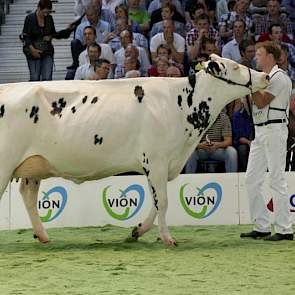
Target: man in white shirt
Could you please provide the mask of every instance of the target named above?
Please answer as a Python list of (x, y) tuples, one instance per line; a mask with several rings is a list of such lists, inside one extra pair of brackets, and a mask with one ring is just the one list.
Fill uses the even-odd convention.
[(156, 57), (157, 53), (157, 48), (162, 44), (167, 44), (171, 50), (171, 53), (172, 59), (178, 63), (183, 63), (185, 47), (185, 39), (180, 35), (176, 33), (174, 33), (174, 25), (172, 20), (166, 20), (164, 21), (163, 22), (163, 33), (159, 33), (152, 37), (150, 41), (150, 49), (153, 62)]
[[(268, 41), (257, 45), (256, 58), (257, 69), (261, 70), (269, 74), (270, 79), (270, 83), (264, 91), (259, 91), (252, 94), (253, 106), (252, 114), (255, 127), (255, 138), (251, 144), (245, 182), (249, 203), (250, 215), (254, 227), (252, 231), (241, 234), (241, 238), (263, 238), (269, 241), (293, 240), (292, 221), (290, 211), (290, 203), (285, 175), (286, 153), (288, 130), (287, 124), (288, 124), (289, 103), (292, 90), (292, 83), (286, 72), (278, 68), (277, 62), (279, 61), (281, 53), (280, 47), (274, 42)], [(265, 176), (267, 170), (269, 171), (270, 185), (270, 190), (273, 202), (274, 216), (274, 226), (275, 234), (271, 235), (271, 224), (270, 215), (266, 205), (262, 189)]]

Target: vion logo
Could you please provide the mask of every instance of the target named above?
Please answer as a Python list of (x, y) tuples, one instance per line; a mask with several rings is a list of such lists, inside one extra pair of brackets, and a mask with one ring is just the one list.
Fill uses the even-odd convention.
[(103, 189), (103, 204), (106, 210), (110, 216), (116, 219), (121, 221), (130, 219), (138, 213), (142, 206), (144, 201), (144, 190), (141, 185), (133, 184), (123, 190), (121, 189), (114, 190), (110, 185)]
[[(290, 196), (290, 212), (295, 212), (295, 194), (294, 194)], [(268, 210), (272, 212), (274, 211), (273, 199), (271, 198), (267, 205)]]
[(191, 189), (192, 187), (187, 184), (182, 185), (180, 189), (180, 201), (183, 207), (187, 214), (194, 218), (199, 219), (206, 218), (211, 215), (216, 211), (220, 204), (222, 197), (222, 190), (221, 186), (217, 183), (211, 183), (207, 184), (201, 188)]
[(43, 195), (42, 199), (38, 201), (38, 206), (40, 218), (42, 222), (49, 222), (55, 219), (61, 214), (65, 207), (67, 200), (67, 192), (64, 188), (60, 186), (56, 186), (46, 192), (43, 192), (42, 191)]

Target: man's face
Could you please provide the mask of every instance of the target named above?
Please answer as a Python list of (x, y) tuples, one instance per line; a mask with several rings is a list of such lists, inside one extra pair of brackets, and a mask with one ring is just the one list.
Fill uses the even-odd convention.
[(280, 11), (280, 5), (278, 1), (274, 0), (270, 0), (269, 2), (268, 0), (267, 6), (267, 10), (269, 14), (269, 15), (274, 16), (279, 15)]
[(138, 8), (139, 6), (139, 0), (128, 0), (128, 7), (131, 8)]
[(131, 70), (136, 70), (136, 62), (132, 59), (127, 58), (126, 60), (125, 58), (124, 65), (124, 69), (125, 73), (126, 73)]
[(165, 35), (173, 35), (174, 29), (173, 23), (169, 21), (165, 21), (163, 24), (163, 30)]
[(233, 28), (234, 36), (237, 37), (242, 37), (244, 35), (245, 31), (244, 23), (240, 21), (236, 21), (234, 24)]
[(204, 30), (209, 31), (209, 23), (207, 19), (201, 19), (200, 21), (199, 19), (197, 23), (196, 23), (198, 30)]
[(127, 29), (128, 25), (126, 21), (122, 19), (118, 19), (117, 22), (116, 27), (117, 33), (121, 33), (123, 31)]
[(122, 46), (125, 48), (128, 44), (132, 44), (132, 38), (130, 34), (131, 33), (127, 33), (125, 34), (120, 38)]
[(256, 57), (256, 65), (258, 70), (263, 70), (268, 61), (268, 54), (265, 49), (266, 48), (261, 47), (259, 48), (258, 48), (255, 55)]
[(101, 66), (96, 68), (96, 73), (100, 80), (101, 79), (107, 79), (110, 69), (110, 65), (107, 63), (102, 63)]
[(248, 45), (250, 46), (246, 47), (245, 51), (244, 56), (247, 60), (252, 61), (254, 59), (255, 55), (255, 46), (253, 45)]
[(277, 26), (273, 26), (275, 27), (272, 27), (272, 32), (270, 36), (271, 40), (274, 41), (281, 41), (283, 36), (282, 30), (281, 27)]
[(128, 47), (127, 49), (126, 47), (125, 53), (125, 57), (132, 57), (136, 59), (137, 60), (139, 54), (137, 49), (133, 47)]
[(88, 54), (90, 62), (94, 62), (93, 61), (98, 59), (100, 56), (100, 52), (97, 47), (90, 46), (89, 48), (88, 46)]
[(89, 24), (93, 24), (96, 25), (98, 21), (99, 15), (100, 14), (96, 11), (88, 11), (90, 10), (86, 11), (86, 16), (88, 20), (91, 23)]
[(86, 45), (88, 46), (90, 44), (94, 43), (96, 39), (96, 37), (92, 29), (85, 29), (84, 32), (84, 36)]
[(160, 48), (158, 51), (158, 56), (164, 56), (168, 58), (169, 58), (169, 54), (167, 49), (165, 48)]
[(163, 20), (170, 19), (171, 19), (173, 14), (169, 8), (167, 7), (165, 7), (161, 9), (161, 13), (162, 17)]
[(237, 8), (239, 12), (243, 13), (247, 13), (246, 12), (249, 7), (250, 1), (248, 0), (238, 0), (237, 4)]
[(288, 61), (288, 53), (283, 49), (281, 49), (281, 53), (280, 58), (278, 62), (279, 67), (280, 66), (286, 64)]

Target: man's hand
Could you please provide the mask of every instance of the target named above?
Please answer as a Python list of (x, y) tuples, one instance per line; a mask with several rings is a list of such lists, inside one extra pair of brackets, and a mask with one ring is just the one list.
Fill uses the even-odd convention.
[(40, 59), (41, 57), (42, 51), (33, 47), (30, 48), (32, 56), (35, 58)]

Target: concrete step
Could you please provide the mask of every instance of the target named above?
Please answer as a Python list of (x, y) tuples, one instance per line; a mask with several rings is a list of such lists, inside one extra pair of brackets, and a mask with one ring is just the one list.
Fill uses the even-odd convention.
[[(6, 16), (5, 20), (5, 24), (10, 25), (15, 25), (15, 24), (19, 25), (23, 25), (26, 15), (27, 14), (22, 14), (12, 15), (10, 14)], [(59, 14), (55, 14), (53, 15), (53, 19), (55, 23), (69, 23), (75, 20), (74, 14), (69, 14), (61, 13)]]
[[(11, 5), (9, 15), (25, 15), (29, 13), (34, 12), (36, 9), (36, 7), (31, 5)], [(52, 16), (55, 17), (53, 16), (57, 13), (61, 13), (74, 14), (74, 8), (72, 4), (70, 3), (67, 5), (55, 5), (53, 8)]]

